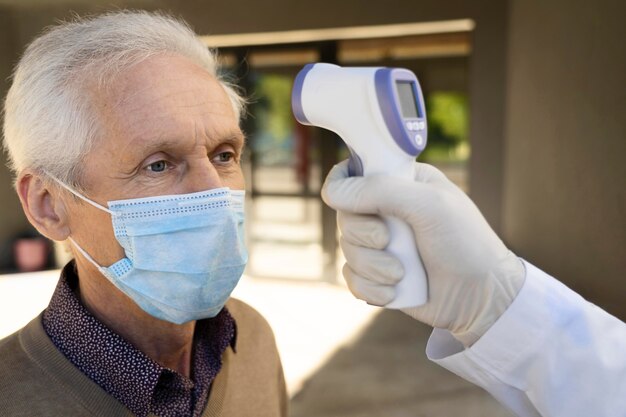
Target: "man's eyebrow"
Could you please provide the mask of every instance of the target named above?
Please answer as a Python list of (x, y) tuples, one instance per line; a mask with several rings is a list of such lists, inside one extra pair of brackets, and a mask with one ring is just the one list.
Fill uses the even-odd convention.
[(229, 144), (237, 148), (243, 148), (246, 142), (246, 138), (245, 134), (241, 131), (232, 132), (223, 136), (219, 138), (216, 138), (216, 142), (219, 142), (219, 144)]
[(149, 155), (153, 153), (158, 151), (169, 150), (175, 150), (180, 149), (181, 145), (181, 141), (171, 138), (161, 138), (158, 140), (150, 143), (144, 146), (141, 151), (144, 156)]
[[(142, 155), (149, 155), (158, 151), (180, 151), (181, 147), (181, 140), (176, 140), (178, 139), (164, 137), (154, 142), (149, 143), (142, 150)], [(244, 147), (246, 140), (245, 136), (242, 131), (234, 132), (216, 136), (210, 140), (214, 147), (224, 144), (229, 144), (239, 149)]]

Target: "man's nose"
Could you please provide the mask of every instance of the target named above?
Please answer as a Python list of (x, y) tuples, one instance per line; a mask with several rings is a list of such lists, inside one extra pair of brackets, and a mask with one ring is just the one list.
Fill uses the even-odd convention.
[(195, 161), (195, 164), (191, 165), (185, 182), (185, 192), (190, 193), (203, 191), (223, 187), (224, 183), (217, 170), (208, 157)]

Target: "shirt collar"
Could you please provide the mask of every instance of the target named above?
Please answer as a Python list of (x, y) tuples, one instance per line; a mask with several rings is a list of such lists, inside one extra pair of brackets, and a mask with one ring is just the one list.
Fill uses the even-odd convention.
[(236, 347), (236, 324), (226, 307), (214, 318), (197, 321), (194, 337), (194, 357), (192, 363), (192, 373), (194, 381), (163, 367), (151, 359), (92, 315), (81, 303), (75, 292), (78, 287), (78, 279), (74, 262), (70, 262), (64, 268), (50, 303), (43, 316), (44, 329), (55, 345), (74, 365), (107, 392), (122, 403), (137, 416), (146, 416), (151, 410), (151, 404), (160, 380), (162, 388), (163, 378), (169, 379), (174, 372), (191, 389), (196, 381), (200, 390), (207, 394), (195, 399), (204, 407), (210, 384), (221, 368), (221, 356), (229, 344), (234, 351)]

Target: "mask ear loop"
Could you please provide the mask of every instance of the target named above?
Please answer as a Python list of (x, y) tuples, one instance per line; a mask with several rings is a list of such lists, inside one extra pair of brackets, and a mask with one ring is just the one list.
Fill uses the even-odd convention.
[(108, 213), (113, 216), (118, 216), (120, 213), (115, 212), (101, 205), (96, 202), (89, 199), (76, 191), (57, 178), (46, 171), (43, 172), (51, 178), (56, 182), (62, 187), (77, 197), (81, 199), (91, 205), (95, 207)]
[(68, 236), (68, 239), (85, 258), (96, 267), (99, 271), (103, 272), (104, 268), (97, 263), (81, 246), (77, 244), (75, 240), (71, 237)]
[[(46, 171), (43, 172), (51, 178), (56, 182), (62, 187), (77, 197), (81, 199), (89, 204), (114, 216), (117, 216), (121, 213), (114, 212), (103, 206), (91, 200), (79, 193), (51, 174)], [(68, 236), (68, 239), (79, 252), (91, 263), (102, 273), (103, 269), (71, 236)]]

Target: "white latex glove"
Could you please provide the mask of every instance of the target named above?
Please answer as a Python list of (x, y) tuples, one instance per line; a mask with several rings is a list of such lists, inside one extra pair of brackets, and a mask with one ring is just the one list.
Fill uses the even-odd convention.
[(345, 160), (330, 171), (322, 190), (322, 197), (327, 204), (338, 211), (338, 224), (342, 235), (340, 243), (347, 261), (343, 273), (351, 292), (358, 298), (371, 304), (383, 306), (395, 298), (395, 286), (404, 274), (401, 262), (385, 250), (390, 238), (388, 229), (380, 216), (398, 217), (408, 223), (414, 231), (418, 248), (428, 276), (429, 300), (425, 305), (401, 310), (413, 318), (435, 327), (447, 329), (466, 346), (470, 346), (481, 337), (509, 306), (523, 285), (525, 272), (522, 262), (507, 248), (490, 227), (478, 209), (465, 193), (447, 179), (443, 173), (428, 164), (416, 163), (414, 181), (381, 176), (359, 177), (348, 177), (348, 166)]

